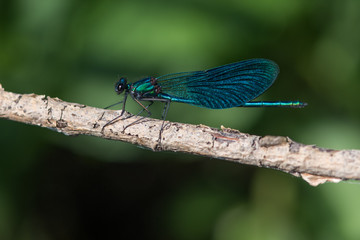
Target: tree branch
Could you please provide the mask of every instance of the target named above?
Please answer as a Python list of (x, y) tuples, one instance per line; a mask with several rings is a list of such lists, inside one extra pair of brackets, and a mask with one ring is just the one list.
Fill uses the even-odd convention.
[[(135, 116), (124, 120), (120, 120), (113, 124), (108, 126), (102, 131), (104, 124), (118, 116), (119, 111), (101, 109), (87, 106), (81, 104), (65, 102), (57, 98), (48, 97), (44, 95), (28, 94), (18, 94), (5, 91), (0, 84), (0, 117), (16, 121), (51, 129), (67, 135), (90, 135), (108, 139), (117, 140), (139, 145), (157, 151), (168, 151), (183, 152), (231, 161), (256, 166), (276, 169), (302, 178), (314, 186), (326, 182), (338, 182), (342, 180), (360, 179), (360, 150), (335, 150), (320, 148), (313, 145), (305, 145), (292, 141), (289, 137), (275, 136), (258, 136), (246, 134), (235, 130), (222, 127), (221, 130), (202, 125), (192, 125), (166, 121), (160, 143), (159, 139), (159, 132), (162, 124), (162, 120), (146, 118), (124, 130), (125, 127), (139, 118)], [(132, 116), (126, 112), (124, 116)]]

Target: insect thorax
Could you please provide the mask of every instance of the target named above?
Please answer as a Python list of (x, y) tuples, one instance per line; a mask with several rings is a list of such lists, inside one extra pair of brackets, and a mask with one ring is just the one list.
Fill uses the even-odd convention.
[(161, 92), (161, 89), (159, 85), (157, 85), (156, 80), (156, 78), (150, 77), (143, 79), (132, 84), (130, 88), (130, 91), (133, 96), (138, 98), (147, 97), (153, 97), (159, 95), (157, 94)]

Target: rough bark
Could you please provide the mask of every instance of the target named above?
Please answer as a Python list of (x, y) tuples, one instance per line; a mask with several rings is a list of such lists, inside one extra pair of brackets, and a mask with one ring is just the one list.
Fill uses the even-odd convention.
[[(91, 107), (76, 103), (71, 103), (43, 95), (29, 94), (18, 94), (6, 91), (0, 86), (0, 117), (8, 119), (51, 129), (67, 135), (90, 135), (113, 140), (117, 140), (139, 145), (157, 151), (167, 151), (182, 152), (226, 160), (261, 167), (271, 168), (286, 172), (302, 178), (314, 186), (326, 182), (337, 182), (351, 179), (360, 180), (360, 150), (335, 150), (320, 148), (313, 145), (305, 145), (292, 141), (289, 137), (277, 136), (257, 136), (239, 132), (239, 131), (222, 127), (220, 130), (201, 125), (192, 125), (166, 121), (159, 142), (159, 134), (163, 120), (146, 118), (129, 127), (125, 127), (139, 118), (135, 116), (121, 120), (102, 129), (105, 124), (119, 115), (120, 111), (108, 110)], [(132, 116), (125, 112), (124, 117)]]

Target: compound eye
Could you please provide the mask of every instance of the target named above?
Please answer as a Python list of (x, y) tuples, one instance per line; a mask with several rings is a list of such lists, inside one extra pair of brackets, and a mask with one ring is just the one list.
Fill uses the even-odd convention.
[(120, 78), (120, 79), (115, 85), (115, 90), (117, 94), (121, 94), (126, 88), (127, 90), (127, 80), (124, 78)]

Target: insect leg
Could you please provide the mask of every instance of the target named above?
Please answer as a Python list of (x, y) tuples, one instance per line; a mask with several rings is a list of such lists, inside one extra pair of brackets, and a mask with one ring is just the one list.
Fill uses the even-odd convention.
[(124, 100), (121, 101), (113, 104), (112, 104), (104, 108), (105, 109), (107, 109), (119, 104), (124, 102)]
[(105, 127), (106, 127), (118, 121), (124, 113), (125, 111), (125, 107), (128, 94), (128, 92), (125, 92), (124, 100), (115, 104), (111, 105), (108, 107), (107, 108), (111, 107), (120, 103), (123, 102), (123, 105), (121, 114), (115, 118), (106, 123), (102, 128), (101, 132), (103, 132)]
[[(154, 101), (165, 102), (165, 104), (161, 119), (163, 120), (159, 134), (159, 139), (158, 141), (160, 144), (161, 140), (161, 136), (164, 128), (165, 122), (166, 117), (168, 112), (171, 100), (167, 99), (159, 98), (142, 98), (141, 100), (153, 102), (149, 105), (151, 105)], [(142, 110), (146, 110), (149, 114), (148, 117), (152, 116), (151, 115), (151, 112), (146, 108), (142, 107), (145, 108)], [(130, 125), (134, 125), (133, 124), (145, 118), (144, 116), (143, 118), (139, 119), (132, 123)], [(140, 100), (134, 99), (135, 101), (139, 103), (139, 105), (144, 106), (138, 101)], [(126, 125), (127, 128), (129, 125), (127, 127)]]
[(168, 101), (165, 101), (164, 109), (162, 115), (162, 120), (163, 120), (159, 134), (159, 139), (158, 141), (160, 145), (161, 141), (161, 137), (164, 127), (165, 121), (170, 105), (171, 100), (165, 99)]
[[(151, 116), (151, 112), (148, 110), (148, 106), (149, 108), (154, 102), (151, 100), (147, 100), (150, 101), (150, 104), (145, 107), (138, 99), (134, 98), (133, 98), (143, 109), (137, 114), (134, 116), (139, 116), (142, 112), (146, 111), (148, 115), (146, 116), (144, 116), (138, 119), (124, 127), (123, 131), (127, 128), (137, 123), (147, 117), (150, 117)], [(131, 117), (133, 117), (132, 115)]]
[(153, 101), (165, 102), (164, 108), (161, 119), (163, 120), (160, 130), (159, 135), (158, 141), (160, 146), (161, 140), (161, 136), (164, 128), (165, 122), (166, 117), (170, 106), (171, 100), (167, 99), (159, 98), (151, 98), (147, 99), (146, 98), (141, 100), (149, 100), (150, 102), (150, 99)]

